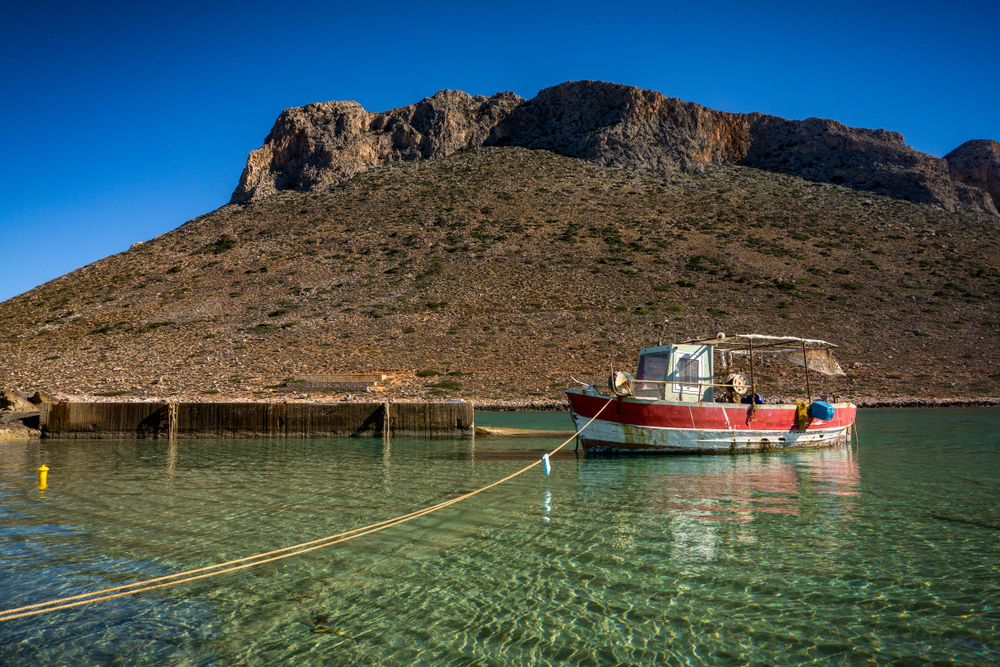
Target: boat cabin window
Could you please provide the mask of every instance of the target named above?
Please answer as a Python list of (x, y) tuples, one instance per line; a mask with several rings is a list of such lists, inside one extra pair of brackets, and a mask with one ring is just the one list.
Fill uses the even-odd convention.
[(688, 393), (701, 394), (699, 383), (700, 373), (700, 359), (688, 356), (683, 356), (678, 359), (677, 372), (677, 384), (676, 389), (680, 394)]
[(636, 377), (637, 381), (633, 392), (636, 397), (645, 398), (663, 398), (666, 380), (669, 369), (669, 352), (640, 355)]

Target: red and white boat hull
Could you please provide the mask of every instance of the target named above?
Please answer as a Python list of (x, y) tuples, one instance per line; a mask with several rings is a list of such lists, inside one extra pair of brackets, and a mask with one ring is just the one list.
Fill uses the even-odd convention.
[(835, 414), (831, 421), (808, 418), (804, 428), (799, 428), (796, 404), (754, 406), (743, 404), (653, 401), (630, 398), (610, 398), (594, 390), (567, 390), (572, 416), (578, 429), (583, 428), (594, 416), (599, 415), (580, 434), (580, 442), (586, 452), (629, 453), (691, 453), (720, 454), (764, 451), (791, 448), (824, 447), (847, 441), (856, 415), (856, 406), (849, 403), (834, 403)]

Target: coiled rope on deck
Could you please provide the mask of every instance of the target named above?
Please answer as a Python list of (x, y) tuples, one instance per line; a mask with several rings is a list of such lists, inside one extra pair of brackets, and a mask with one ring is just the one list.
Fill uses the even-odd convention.
[[(538, 460), (514, 473), (481, 488), (421, 510), (351, 530), (291, 546), (226, 562), (120, 586), (11, 609), (0, 612), (0, 622), (22, 618), (137, 594), (190, 582), (253, 567), (303, 554), (387, 529), (440, 510), (484, 492), (516, 477), (541, 464), (543, 460)], [(570, 438), (548, 453), (550, 457), (567, 445), (592, 423), (614, 399), (609, 399), (594, 416)]]

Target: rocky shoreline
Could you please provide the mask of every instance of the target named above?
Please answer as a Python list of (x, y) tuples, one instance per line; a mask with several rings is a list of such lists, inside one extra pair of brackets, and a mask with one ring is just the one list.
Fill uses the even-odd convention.
[[(187, 403), (299, 402), (314, 403), (384, 403), (440, 402), (449, 399), (402, 398), (377, 392), (353, 394), (273, 392), (270, 396), (256, 396), (251, 398), (241, 395), (228, 396), (174, 395), (168, 398), (152, 396), (140, 398), (134, 397), (108, 397), (57, 393), (51, 396), (40, 391), (30, 396), (26, 393), (8, 390), (0, 392), (0, 422), (6, 422), (18, 414), (38, 414), (38, 404), (45, 402), (130, 403), (182, 402)], [(845, 399), (816, 394), (816, 400), (849, 400), (860, 408), (917, 407), (981, 407), (1000, 406), (1000, 397), (980, 397), (964, 396), (929, 398), (890, 396), (857, 397)], [(471, 403), (477, 411), (567, 411), (569, 407), (566, 399), (540, 398), (510, 399), (482, 399), (468, 397), (449, 400)], [(802, 396), (795, 397), (765, 396), (765, 404), (788, 404), (806, 398)]]
[(1000, 397), (985, 398), (981, 397), (957, 397), (953, 398), (918, 399), (914, 398), (885, 398), (855, 399), (854, 403), (860, 408), (888, 408), (892, 407), (899, 408), (928, 407), (990, 407), (1000, 405)]
[(11, 440), (37, 439), (41, 437), (41, 432), (39, 428), (39, 412), (23, 413), (0, 409), (0, 442)]

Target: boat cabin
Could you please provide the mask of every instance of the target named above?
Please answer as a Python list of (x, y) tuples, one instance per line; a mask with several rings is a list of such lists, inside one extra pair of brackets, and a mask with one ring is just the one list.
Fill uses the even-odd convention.
[(703, 344), (671, 344), (641, 349), (639, 358), (633, 395), (638, 398), (674, 401), (713, 402), (713, 345)]

